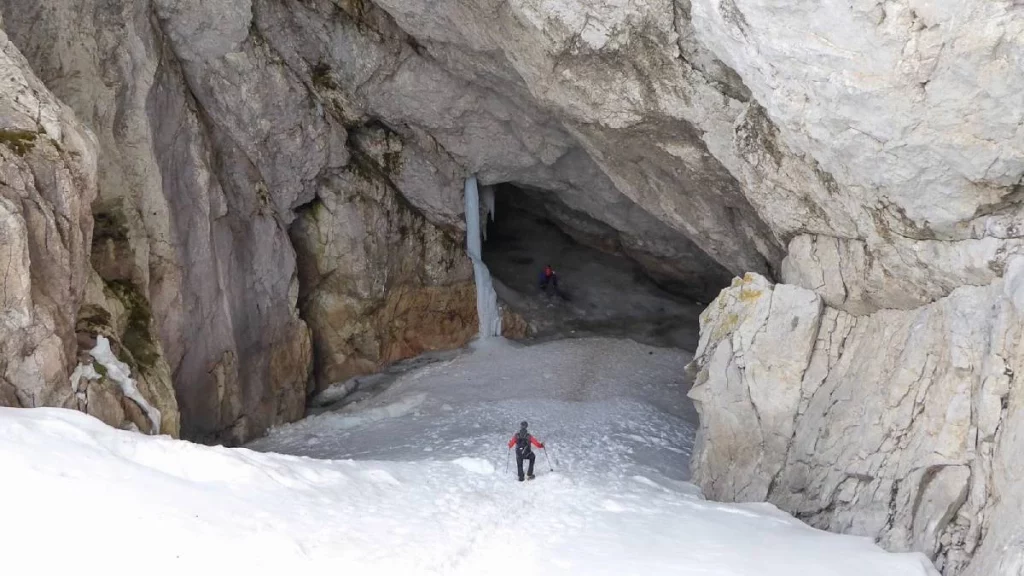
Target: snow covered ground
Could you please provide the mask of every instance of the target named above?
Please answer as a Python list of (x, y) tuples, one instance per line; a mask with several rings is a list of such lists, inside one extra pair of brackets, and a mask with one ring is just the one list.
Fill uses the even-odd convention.
[[(705, 502), (686, 481), (693, 414), (679, 384), (686, 354), (613, 340), (572, 340), (522, 348), (496, 341), (475, 352), (402, 375), (383, 393), (337, 412), (321, 414), (278, 430), (251, 447), (296, 455), (208, 447), (110, 429), (90, 417), (71, 411), (0, 409), (0, 538), (10, 572), (47, 574), (84, 567), (113, 567), (155, 574), (241, 570), (248, 574), (396, 574), (493, 575), (510, 574), (792, 576), (935, 575), (922, 555), (885, 553), (868, 540), (824, 533), (807, 527), (767, 504), (729, 505)], [(549, 446), (554, 472), (540, 454), (537, 480), (520, 484), (505, 468), (505, 444), (521, 419), (531, 420), (531, 431)]]

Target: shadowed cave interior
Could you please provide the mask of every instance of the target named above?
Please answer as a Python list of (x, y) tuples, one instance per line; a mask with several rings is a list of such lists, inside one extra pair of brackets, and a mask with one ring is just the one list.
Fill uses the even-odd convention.
[[(494, 279), (495, 290), (506, 305), (526, 319), (533, 339), (544, 340), (571, 337), (602, 336), (628, 338), (650, 345), (695, 350), (698, 340), (698, 319), (704, 304), (691, 296), (717, 291), (724, 287), (720, 270), (709, 271), (712, 279), (699, 286), (688, 285), (668, 276), (655, 279), (643, 265), (626, 255), (613, 230), (583, 214), (573, 212), (573, 223), (566, 222), (563, 215), (569, 212), (553, 193), (522, 188), (509, 184), (495, 186), (495, 212), (493, 220), (487, 220), (483, 257)], [(540, 288), (540, 275), (549, 263), (558, 276), (558, 290)], [(552, 205), (559, 207), (557, 216), (550, 211)]]

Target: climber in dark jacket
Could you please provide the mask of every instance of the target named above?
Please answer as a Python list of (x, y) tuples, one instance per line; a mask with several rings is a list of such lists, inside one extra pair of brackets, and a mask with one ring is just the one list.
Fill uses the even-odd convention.
[(528, 471), (525, 477), (531, 480), (534, 479), (534, 466), (536, 457), (531, 447), (544, 448), (544, 444), (540, 442), (527, 431), (528, 422), (523, 421), (520, 426), (520, 430), (514, 434), (508, 443), (509, 449), (516, 446), (516, 453), (518, 477), (519, 481), (524, 481), (523, 461), (528, 459), (529, 463)]

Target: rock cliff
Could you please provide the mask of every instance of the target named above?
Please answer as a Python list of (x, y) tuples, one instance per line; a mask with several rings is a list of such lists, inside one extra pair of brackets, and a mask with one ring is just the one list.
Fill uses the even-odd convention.
[(68, 379), (78, 351), (75, 334), (76, 312), (84, 300), (93, 223), (90, 204), (96, 193), (96, 145), (91, 135), (75, 120), (71, 111), (57, 101), (30, 71), (27, 64), (5, 35), (0, 34), (0, 241), (0, 269), (4, 270), (0, 284), (0, 401), (14, 406), (67, 405), (75, 401)]
[[(124, 0), (7, 0), (0, 5), (10, 43), (4, 50), (19, 81), (3, 89), (8, 183), (2, 255), (17, 271), (5, 284), (2, 402), (22, 405), (86, 403), (114, 423), (146, 425), (135, 404), (90, 383), (83, 401), (66, 383), (77, 358), (102, 334), (138, 377), (140, 391), (191, 439), (238, 442), (300, 415), (308, 392), (424, 349), (459, 345), (475, 331), (469, 267), (462, 253), (462, 180), (469, 174), (526, 191), (559, 227), (597, 245), (609, 240), (660, 284), (713, 292), (725, 276), (754, 273), (725, 291), (705, 314), (694, 372), (703, 422), (695, 475), (711, 498), (773, 501), (820, 527), (869, 535), (892, 548), (925, 550), (949, 574), (1022, 573), (1024, 533), (1012, 522), (1024, 485), (1012, 464), (1019, 453), (1019, 255), (1024, 235), (1024, 9), (1014, 0)], [(56, 256), (35, 259), (40, 244)]]
[(819, 528), (871, 536), (889, 549), (925, 551), (947, 573), (960, 573), (982, 545), (980, 566), (972, 564), (972, 574), (1013, 574), (995, 569), (989, 555), (1015, 551), (1001, 549), (1018, 526), (1003, 515), (1017, 508), (1024, 490), (1016, 470), (1023, 449), (1017, 429), (1024, 417), (1012, 383), (1024, 365), (1021, 344), (1024, 259), (1017, 257), (1006, 277), (987, 286), (961, 286), (943, 299), (914, 310), (882, 310), (858, 317), (826, 305), (815, 292), (790, 285), (773, 285), (758, 275), (748, 275), (725, 291), (703, 314), (701, 344), (692, 367), (698, 372), (691, 394), (701, 415), (701, 429), (693, 463), (696, 480), (711, 499), (773, 502)]

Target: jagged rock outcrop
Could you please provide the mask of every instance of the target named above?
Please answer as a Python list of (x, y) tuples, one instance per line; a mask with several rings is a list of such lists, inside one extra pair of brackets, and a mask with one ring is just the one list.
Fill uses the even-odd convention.
[(0, 267), (3, 271), (0, 334), (0, 397), (5, 405), (37, 406), (46, 404), (63, 405), (72, 393), (67, 379), (75, 354), (74, 320), (85, 286), (92, 218), (88, 205), (95, 193), (95, 145), (90, 136), (31, 73), (25, 61), (4, 34), (0, 36), (0, 156), (2, 179), (0, 191)]
[[(302, 210), (290, 231), (298, 257), (300, 286), (299, 305), (312, 330), (315, 353), (316, 391), (354, 376), (374, 372), (388, 363), (427, 351), (461, 346), (477, 333), (476, 308), (471, 266), (462, 253), (462, 242), (446, 231), (426, 222), (387, 181), (387, 162), (381, 164), (365, 151), (359, 151), (348, 169), (332, 176), (320, 189), (317, 201)], [(378, 138), (361, 138), (370, 151), (383, 149), (384, 132), (377, 131)]]
[[(324, 130), (298, 131), (272, 145), (277, 156), (255, 152), (249, 142), (263, 142), (257, 134), (242, 136), (231, 122), (247, 111), (267, 116), (251, 126), (256, 130), (289, 130), (289, 126), (301, 126), (302, 114), (257, 97), (225, 117), (214, 116), (215, 106), (200, 107), (201, 91), (185, 82), (188, 69), (153, 23), (154, 7), (147, 3), (4, 2), (5, 25), (49, 87), (77, 111), (79, 118), (96, 132), (100, 144), (99, 197), (94, 207), (98, 222), (93, 262), (103, 281), (125, 284), (149, 313), (173, 374), (182, 414), (182, 430), (188, 437), (237, 442), (273, 424), (302, 416), (310, 357), (308, 330), (293, 308), (297, 295), (293, 254), (286, 230), (270, 203), (290, 205), (302, 194), (294, 182), (306, 176), (331, 149)], [(300, 147), (302, 160), (286, 178), (273, 171)], [(279, 69), (265, 67), (263, 75), (249, 77), (270, 87)], [(270, 97), (288, 98), (283, 88), (261, 92)], [(253, 162), (266, 163), (264, 177)], [(267, 180), (279, 184), (268, 194)]]
[(89, 248), (92, 232), (91, 201), (96, 192), (96, 145), (91, 135), (74, 118), (72, 112), (60, 103), (32, 74), (26, 61), (4, 34), (0, 33), (0, 271), (0, 397), (0, 405), (32, 407), (46, 405), (65, 406), (73, 401), (69, 377), (76, 355), (75, 318), (83, 297), (89, 269)]
[(884, 310), (858, 317), (828, 306), (811, 290), (782, 284), (774, 285), (754, 274), (736, 281), (703, 313), (701, 345), (691, 366), (697, 375), (691, 393), (702, 419), (693, 465), (695, 478), (709, 498), (733, 501), (770, 501), (822, 529), (871, 536), (890, 549), (923, 551), (948, 573), (961, 573), (976, 553), (983, 559), (970, 574), (1012, 574), (978, 567), (1002, 553), (1001, 543), (1020, 536), (1019, 522), (999, 518), (1024, 495), (1016, 470), (1023, 446), (1015, 432), (1024, 416), (1014, 378), (1024, 367), (1022, 274), (1024, 257), (1012, 261), (1013, 273), (986, 286), (963, 286), (939, 301), (914, 310)]
[[(298, 310), (299, 280), (289, 229), (298, 209), (338, 193), (332, 185), (350, 164), (350, 150), (361, 147), (346, 129), (371, 121), (353, 108), (351, 117), (326, 113), (313, 88), (330, 85), (323, 73), (308, 65), (294, 71), (262, 33), (249, 2), (44, 2), (4, 2), (5, 24), (45, 81), (98, 135), (100, 150), (96, 240), (91, 260), (102, 281), (132, 296), (129, 307), (152, 319), (145, 341), (158, 345), (173, 376), (185, 437), (236, 444), (275, 424), (301, 417), (311, 382), (313, 340)], [(463, 328), (434, 342), (443, 326), (432, 311), (467, 307), (474, 300), (464, 284), (459, 292), (438, 291), (425, 305), (422, 294), (389, 301), (379, 319), (363, 317), (372, 307), (363, 306), (345, 329), (362, 344), (394, 329), (391, 320), (402, 319), (405, 336), (380, 343), (386, 349), (365, 354), (382, 362), (415, 353), (420, 348), (462, 344), (471, 332), (472, 316), (458, 316)], [(397, 183), (457, 191), (465, 170), (449, 161), (441, 174), (412, 143), (385, 159)], [(459, 232), (450, 213), (447, 231), (424, 237), (426, 253), (403, 254), (405, 268), (423, 267), (439, 259), (453, 259), (462, 250), (449, 239)], [(422, 286), (419, 277), (383, 274), (389, 294), (398, 297)], [(135, 337), (119, 339), (116, 314), (109, 314), (108, 330), (94, 330), (131, 349)], [(361, 222), (385, 246), (393, 229), (375, 229), (372, 219)], [(402, 226), (425, 227), (423, 216), (412, 211), (401, 220)], [(324, 311), (335, 319), (347, 314), (344, 303)], [(329, 248), (330, 253), (348, 250), (348, 245)], [(334, 335), (314, 334), (320, 343)], [(319, 316), (317, 327), (331, 326)]]
[[(91, 245), (104, 243), (109, 238), (94, 234), (91, 202), (96, 197), (98, 148), (94, 137), (30, 72), (27, 62), (5, 36), (1, 36), (0, 131), (3, 183), (0, 189), (1, 268), (5, 269), (0, 330), (0, 405), (29, 407), (56, 406), (78, 409), (96, 416), (113, 426), (136, 428), (149, 433), (179, 434), (178, 408), (171, 384), (171, 375), (160, 346), (153, 336), (151, 320), (144, 303), (127, 283), (105, 283), (91, 266), (98, 261)], [(129, 361), (138, 383), (141, 403), (127, 397), (88, 354), (99, 334), (115, 341), (115, 356)], [(143, 411), (151, 402), (164, 417), (158, 424)]]
[[(172, 372), (156, 333), (148, 302), (133, 284), (124, 280), (106, 281), (95, 271), (91, 271), (76, 323), (80, 369), (90, 376), (72, 377), (72, 387), (76, 394), (75, 408), (92, 415), (113, 426), (134, 428), (145, 433), (162, 433), (177, 437), (180, 433), (180, 415), (174, 389)], [(122, 384), (116, 381), (92, 354), (100, 337), (106, 338), (113, 353), (127, 368), (128, 374), (142, 398), (142, 402), (125, 395)], [(102, 240), (94, 239), (93, 261), (96, 261)], [(160, 414), (159, 428), (146, 411)]]

